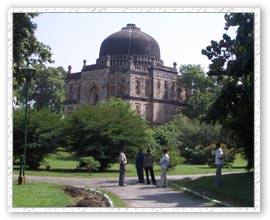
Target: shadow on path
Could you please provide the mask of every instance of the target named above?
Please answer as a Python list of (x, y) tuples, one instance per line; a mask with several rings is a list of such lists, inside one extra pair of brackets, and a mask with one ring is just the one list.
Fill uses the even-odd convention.
[(122, 187), (118, 186), (118, 178), (75, 178), (53, 177), (46, 177), (28, 176), (27, 181), (51, 182), (70, 185), (81, 186), (104, 189), (108, 190), (115, 194), (124, 200), (128, 202), (129, 207), (144, 208), (165, 208), (188, 207), (210, 207), (206, 200), (192, 198), (187, 196), (183, 193), (177, 192), (170, 188), (161, 188), (154, 185), (137, 184), (137, 178), (126, 178), (126, 186)]

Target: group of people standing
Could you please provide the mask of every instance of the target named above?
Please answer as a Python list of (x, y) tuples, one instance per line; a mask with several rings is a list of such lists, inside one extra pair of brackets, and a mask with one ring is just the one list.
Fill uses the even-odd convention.
[[(136, 163), (135, 161), (137, 171), (138, 179), (138, 183), (145, 183), (144, 172), (145, 170), (147, 184), (150, 184), (149, 172), (151, 177), (151, 181), (153, 185), (156, 185), (156, 181), (154, 171), (154, 157), (151, 153), (151, 149), (147, 149), (146, 155), (140, 147), (136, 157)], [(215, 155), (216, 173), (214, 186), (219, 187), (221, 186), (221, 171), (224, 161), (225, 155), (222, 150), (219, 141), (216, 145), (216, 149), (212, 151), (212, 155)], [(169, 167), (169, 156), (167, 153), (167, 149), (163, 149), (163, 155), (160, 159), (161, 173), (160, 187), (167, 187), (167, 171)], [(119, 186), (125, 186), (125, 177), (126, 167), (127, 161), (125, 153), (127, 148), (123, 147), (119, 156), (120, 168), (119, 182)]]
[[(151, 153), (151, 149), (147, 149), (147, 153), (145, 154), (142, 149), (143, 148), (140, 148), (138, 153), (137, 154), (135, 163), (138, 177), (138, 182), (136, 183), (145, 183), (144, 172), (145, 170), (146, 179), (146, 183), (149, 184), (152, 182), (153, 185), (157, 185), (156, 182), (154, 171), (154, 157)], [(167, 171), (169, 167), (169, 156), (167, 153), (167, 149), (163, 149), (163, 155), (160, 159), (161, 173), (161, 180), (160, 187), (167, 187)], [(125, 186), (125, 175), (127, 160), (125, 154), (126, 151), (125, 147), (123, 147), (120, 154), (119, 159), (120, 165), (119, 186)], [(151, 178), (151, 182), (150, 183), (149, 173)]]

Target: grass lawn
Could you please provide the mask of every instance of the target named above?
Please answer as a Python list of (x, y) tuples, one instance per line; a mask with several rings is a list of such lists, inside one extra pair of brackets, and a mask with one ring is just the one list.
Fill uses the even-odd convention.
[(50, 183), (31, 182), (27, 182), (29, 183), (23, 185), (19, 185), (16, 183), (13, 184), (13, 206), (14, 208), (25, 207), (66, 207), (71, 201), (68, 195), (67, 195), (61, 190), (60, 190), (63, 186)]
[[(90, 176), (87, 171), (83, 169), (79, 170), (76, 168), (79, 162), (79, 158), (68, 153), (60, 150), (57, 154), (53, 154), (49, 155), (46, 159), (47, 164), (50, 165), (50, 170), (46, 170), (46, 165), (41, 166), (39, 170), (26, 170), (26, 175), (41, 176), (48, 176), (71, 177), (75, 177), (98, 178), (106, 178), (110, 177), (114, 178), (118, 178), (119, 174), (119, 165), (115, 164), (109, 169), (103, 172), (93, 172)], [(196, 174), (200, 174), (215, 173), (215, 167), (210, 167), (207, 165), (184, 165), (179, 165), (174, 169), (169, 171), (167, 175), (177, 175)], [(230, 172), (241, 172), (245, 171), (246, 161), (244, 160), (238, 155), (236, 159), (231, 168), (224, 167), (222, 170), (223, 173)], [(134, 164), (128, 164), (127, 167), (126, 177), (137, 177), (136, 169)], [(155, 174), (156, 176), (160, 176), (160, 167), (157, 163), (154, 168)], [(14, 174), (19, 174), (18, 166), (14, 166)]]
[[(174, 182), (172, 186), (178, 190), (180, 190), (184, 187), (188, 188), (214, 199), (216, 199), (230, 204), (237, 207), (253, 207), (254, 181), (252, 174), (248, 174), (223, 175), (223, 179), (224, 186), (221, 188), (213, 188), (214, 177), (203, 177), (196, 180), (185, 179), (184, 181)], [(67, 204), (71, 204), (70, 198), (62, 191), (60, 190), (62, 186), (56, 184), (44, 183), (28, 182), (28, 184), (22, 185), (13, 184), (13, 207), (66, 207)], [(41, 176), (77, 177), (98, 178), (118, 178), (119, 174), (119, 165), (115, 164), (109, 169), (103, 172), (95, 172), (90, 175), (86, 170), (77, 170), (79, 158), (66, 152), (60, 151), (56, 154), (51, 154), (46, 158), (47, 165), (42, 166), (39, 170), (26, 170), (26, 175)], [(215, 173), (215, 168), (204, 165), (179, 165), (174, 169), (169, 171), (167, 175), (205, 174), (210, 173)], [(222, 170), (223, 173), (235, 171), (236, 172), (241, 172), (245, 171), (246, 161), (244, 160), (238, 155), (231, 168), (224, 167)], [(112, 200), (115, 207), (127, 207), (126, 203), (114, 194), (108, 191), (100, 190), (107, 194)], [(134, 164), (128, 164), (126, 176), (129, 177), (136, 177), (137, 175)], [(160, 176), (160, 166), (156, 165), (154, 169), (155, 171), (155, 176)], [(14, 166), (14, 174), (18, 175), (19, 171), (17, 166)], [(45, 169), (48, 164), (50, 166), (50, 170)]]
[(215, 176), (206, 177), (202, 177), (195, 180), (192, 180), (189, 178), (179, 181), (174, 181), (170, 183), (170, 186), (176, 189), (176, 190), (183, 191), (183, 187), (190, 189), (203, 195), (220, 201), (231, 205), (235, 207), (254, 207), (254, 173), (253, 172), (249, 173), (233, 174), (222, 175), (222, 183), (223, 183), (222, 187), (214, 187), (213, 185)]
[[(69, 197), (68, 195), (63, 192), (64, 185), (61, 185), (52, 183), (32, 182), (30, 181), (23, 185), (18, 185), (14, 180), (13, 189), (13, 208), (22, 208), (29, 207), (33, 208), (38, 207), (38, 208), (47, 207), (51, 207), (55, 208), (64, 207), (74, 204), (74, 198)], [(104, 193), (109, 196), (113, 203), (115, 207), (128, 207), (127, 203), (126, 203), (117, 196), (111, 192), (104, 190), (98, 190)]]

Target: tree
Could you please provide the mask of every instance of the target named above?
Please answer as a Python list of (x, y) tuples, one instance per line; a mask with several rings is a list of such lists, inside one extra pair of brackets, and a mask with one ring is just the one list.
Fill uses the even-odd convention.
[(217, 98), (212, 104), (206, 116), (206, 120), (213, 123), (220, 122), (229, 129), (233, 130), (238, 141), (238, 146), (243, 149), (245, 156), (248, 161), (247, 169), (254, 168), (254, 13), (230, 13), (225, 15), (225, 30), (227, 30), (231, 27), (237, 27), (237, 33), (235, 39), (230, 39), (232, 38), (225, 33), (219, 42), (211, 41), (211, 45), (202, 50), (202, 54), (207, 56), (212, 63), (209, 66), (209, 70), (207, 74), (210, 76), (216, 76), (221, 87), (222, 87), (220, 95)]
[[(59, 141), (60, 135), (61, 123), (61, 115), (56, 114), (52, 113), (49, 109), (43, 109), (39, 111), (35, 109), (31, 109), (29, 112), (27, 139), (26, 152), (26, 164), (32, 169), (36, 169), (44, 162), (44, 158), (50, 153), (52, 153), (57, 149)], [(24, 139), (24, 110), (15, 110), (13, 117), (14, 122), (13, 127), (13, 151), (14, 159), (19, 158), (20, 155), (23, 155)]]
[(160, 146), (165, 147), (176, 146), (181, 156), (185, 158), (185, 163), (194, 164), (203, 164), (207, 163), (207, 156), (205, 152), (205, 148), (214, 143), (219, 141), (225, 144), (229, 150), (235, 143), (231, 141), (231, 134), (224, 130), (221, 125), (217, 124), (213, 125), (202, 122), (197, 119), (190, 119), (182, 114), (180, 114), (175, 116), (172, 122), (163, 125), (159, 127), (154, 129), (154, 136), (157, 142)]
[(101, 102), (94, 106), (82, 106), (78, 109), (66, 117), (65, 122), (66, 120), (65, 130), (63, 135), (67, 141), (68, 151), (76, 153), (81, 156), (92, 156), (95, 160), (99, 161), (101, 165), (98, 169), (102, 170), (106, 169), (109, 165), (117, 161), (121, 147), (124, 145), (127, 149), (127, 158), (135, 158), (136, 153), (138, 146), (146, 146), (150, 134), (147, 130), (146, 123), (137, 113), (130, 109), (129, 104), (119, 99), (111, 98), (106, 102)]
[(35, 104), (34, 103), (35, 108), (40, 109), (47, 107), (51, 109), (53, 111), (51, 112), (60, 113), (63, 111), (63, 104), (65, 97), (64, 83), (65, 71), (62, 67), (58, 67), (56, 68), (50, 67), (46, 68), (43, 64), (33, 66), (37, 69), (36, 74), (34, 80), (34, 86), (32, 94), (32, 96), (30, 96), (30, 99), (34, 100)]
[(179, 86), (183, 86), (184, 88), (188, 89), (189, 93), (185, 106), (181, 112), (191, 119), (196, 118), (200, 119), (204, 117), (209, 107), (214, 100), (217, 94), (219, 89), (216, 84), (214, 77), (209, 77), (205, 74), (200, 65), (182, 65), (180, 68), (180, 72), (181, 74), (178, 80)]
[[(37, 110), (41, 110), (43, 108), (49, 108), (52, 112), (59, 113), (63, 112), (63, 104), (65, 97), (64, 82), (65, 74), (66, 74), (65, 70), (61, 67), (53, 68), (55, 67), (47, 67), (42, 64), (36, 64), (32, 66), (35, 66), (36, 72), (33, 78), (30, 82), (28, 88), (29, 100), (28, 104), (30, 104), (36, 108)], [(19, 103), (25, 103), (26, 92), (25, 85), (18, 90), (19, 98)], [(24, 105), (23, 105), (19, 107), (24, 107)]]
[(13, 86), (14, 94), (17, 98), (18, 95), (17, 92), (22, 85), (23, 81), (23, 77), (19, 69), (19, 68), (24, 66), (28, 64), (39, 63), (43, 63), (47, 62), (51, 63), (54, 61), (50, 58), (52, 57), (51, 49), (48, 45), (42, 44), (44, 43), (38, 41), (35, 35), (35, 31), (38, 26), (30, 20), (39, 15), (36, 13), (14, 13), (13, 16)]

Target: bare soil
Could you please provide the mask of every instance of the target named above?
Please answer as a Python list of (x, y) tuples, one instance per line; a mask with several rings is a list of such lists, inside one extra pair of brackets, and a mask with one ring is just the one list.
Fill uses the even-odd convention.
[(88, 190), (88, 189), (71, 186), (68, 186), (63, 189), (63, 190), (65, 193), (74, 198), (75, 204), (73, 205), (68, 205), (68, 207), (110, 207), (110, 206), (106, 198), (101, 194), (97, 192)]

